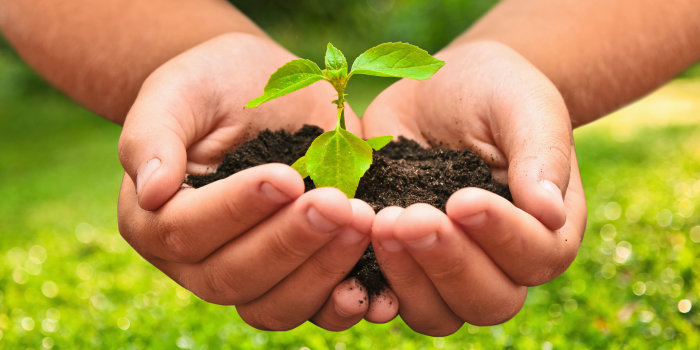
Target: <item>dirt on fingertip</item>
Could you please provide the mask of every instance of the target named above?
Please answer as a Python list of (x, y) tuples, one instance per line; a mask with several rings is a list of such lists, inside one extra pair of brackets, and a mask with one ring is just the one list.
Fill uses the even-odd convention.
[[(424, 148), (414, 141), (401, 137), (397, 141), (393, 141), (379, 151), (374, 152), (372, 165), (360, 182), (355, 197), (364, 200), (377, 211), (389, 206), (405, 207), (417, 203), (426, 203), (444, 211), (447, 200), (454, 192), (465, 187), (476, 187), (488, 190), (512, 201), (508, 186), (494, 181), (489, 166), (477, 154), (468, 149), (456, 150), (441, 148)], [(264, 130), (256, 138), (244, 143), (233, 152), (226, 154), (222, 162), (214, 173), (203, 175), (191, 175), (187, 177), (186, 183), (196, 188), (227, 177), (241, 170), (268, 163), (282, 163), (290, 165), (303, 155), (310, 144), (323, 130), (315, 126), (306, 126), (294, 133)], [(356, 277), (371, 296), (379, 295), (385, 288), (388, 283), (377, 261), (371, 244), (347, 277)], [(306, 191), (315, 188), (311, 179), (305, 178)]]

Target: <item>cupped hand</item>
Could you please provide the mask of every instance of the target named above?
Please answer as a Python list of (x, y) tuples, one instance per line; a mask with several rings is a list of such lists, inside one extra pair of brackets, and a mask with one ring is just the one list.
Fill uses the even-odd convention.
[(554, 85), (524, 58), (506, 46), (493, 42), (476, 42), (446, 49), (436, 56), (446, 61), (446, 65), (431, 79), (420, 82), (403, 79), (385, 90), (368, 108), (362, 120), (365, 136), (402, 135), (427, 145), (474, 149), (490, 165), (497, 179), (508, 184), (515, 203), (478, 188), (462, 189), (451, 196), (447, 203), (446, 214), (429, 205), (416, 204), (407, 208), (389, 207), (377, 213), (372, 230), (372, 240), (379, 263), (399, 301), (399, 312), (403, 320), (416, 331), (431, 335), (445, 335), (455, 332), (466, 322), (478, 325), (496, 324), (508, 320), (521, 309), (526, 297), (527, 287), (550, 281), (564, 271), (575, 258), (585, 228), (586, 205), (572, 140), (571, 125), (564, 102)]
[[(279, 163), (251, 168), (197, 189), (182, 187), (186, 173), (201, 173), (212, 169), (228, 151), (267, 128), (293, 131), (308, 123), (331, 129), (335, 124), (334, 90), (329, 84), (319, 83), (253, 109), (242, 109), (246, 102), (261, 94), (271, 72), (295, 57), (268, 39), (244, 34), (227, 34), (208, 41), (177, 56), (156, 70), (145, 82), (125, 121), (119, 144), (120, 159), (126, 171), (119, 199), (119, 229), (124, 238), (146, 259), (177, 282), (203, 299), (215, 303), (236, 305), (242, 318), (256, 328), (280, 330), (293, 328), (313, 317), (316, 324), (337, 330), (348, 328), (368, 314), (371, 305), (353, 308), (347, 306), (358, 300), (356, 292), (343, 287), (354, 281), (342, 281), (367, 247), (374, 213), (365, 202), (349, 199), (339, 190), (323, 188), (304, 193), (303, 179), (291, 168)], [(360, 120), (349, 109), (346, 115), (348, 128), (361, 136)]]

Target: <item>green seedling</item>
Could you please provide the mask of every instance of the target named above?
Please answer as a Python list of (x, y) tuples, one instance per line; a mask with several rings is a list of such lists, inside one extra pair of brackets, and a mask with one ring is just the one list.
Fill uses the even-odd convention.
[(443, 66), (445, 62), (435, 58), (419, 47), (405, 43), (384, 43), (369, 49), (356, 58), (349, 73), (347, 61), (342, 52), (329, 43), (325, 57), (325, 69), (321, 70), (315, 62), (307, 59), (295, 59), (285, 64), (272, 74), (265, 87), (262, 95), (248, 102), (245, 108), (254, 108), (263, 103), (323, 80), (328, 81), (337, 91), (337, 99), (331, 102), (337, 105), (336, 128), (324, 133), (314, 140), (305, 154), (291, 166), (304, 177), (309, 176), (317, 187), (329, 186), (338, 188), (350, 198), (354, 196), (360, 180), (372, 163), (372, 151), (380, 149), (391, 141), (392, 136), (381, 136), (364, 140), (346, 130), (344, 112), (346, 97), (345, 91), (349, 79), (356, 74), (424, 80), (429, 78)]

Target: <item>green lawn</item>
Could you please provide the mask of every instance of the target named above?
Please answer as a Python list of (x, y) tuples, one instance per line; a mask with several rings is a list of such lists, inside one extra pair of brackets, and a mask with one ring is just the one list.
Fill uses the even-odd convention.
[(508, 323), (493, 327), (464, 326), (457, 334), (444, 338), (430, 338), (413, 333), (399, 320), (381, 326), (362, 323), (349, 331), (331, 334), (308, 323), (288, 333), (259, 332), (244, 325), (233, 308), (208, 304), (189, 294), (139, 257), (118, 235), (116, 221), (116, 200), (122, 172), (115, 152), (119, 128), (92, 115), (55, 93), (23, 94), (0, 84), (0, 325), (0, 348), (13, 349), (146, 349), (301, 349), (487, 349), (507, 347), (521, 349), (584, 349), (597, 348), (700, 349), (700, 273), (698, 264), (700, 253), (700, 123), (653, 125), (638, 124), (620, 133), (621, 123), (603, 123), (582, 128), (575, 136), (589, 207), (588, 229), (579, 256), (568, 271), (549, 284), (531, 289), (524, 310)]

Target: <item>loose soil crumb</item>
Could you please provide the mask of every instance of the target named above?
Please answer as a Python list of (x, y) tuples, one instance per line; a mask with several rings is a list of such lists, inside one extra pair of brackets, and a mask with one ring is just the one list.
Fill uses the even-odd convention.
[[(480, 157), (470, 150), (452, 150), (441, 148), (424, 148), (415, 142), (402, 137), (374, 153), (372, 165), (360, 182), (355, 197), (365, 201), (378, 211), (388, 206), (406, 207), (415, 203), (426, 203), (444, 211), (446, 202), (450, 195), (463, 187), (477, 187), (491, 191), (512, 201), (508, 187), (493, 180), (490, 169)], [(293, 135), (285, 131), (263, 131), (254, 139), (243, 144), (235, 151), (227, 154), (215, 173), (187, 177), (186, 183), (197, 188), (248, 168), (267, 163), (282, 163), (290, 165), (304, 154), (311, 142), (323, 132), (319, 127), (306, 125)], [(388, 284), (376, 260), (371, 244), (347, 277), (356, 277), (372, 297), (379, 295)], [(312, 181), (306, 177), (305, 182), (307, 192), (314, 188)]]

